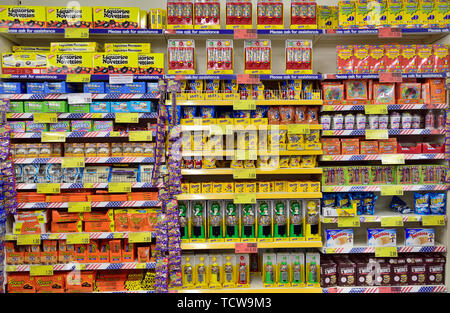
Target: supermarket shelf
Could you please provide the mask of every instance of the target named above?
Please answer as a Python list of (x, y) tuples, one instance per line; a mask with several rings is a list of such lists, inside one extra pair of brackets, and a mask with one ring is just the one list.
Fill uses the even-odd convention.
[[(88, 189), (104, 189), (109, 187), (109, 183), (60, 183), (60, 189), (81, 189), (83, 188)], [(154, 185), (150, 182), (136, 182), (131, 184), (131, 188), (160, 188), (164, 185), (161, 183)], [(30, 190), (37, 189), (37, 183), (19, 183), (15, 185), (17, 190)]]
[(113, 294), (126, 293), (126, 294), (133, 293), (137, 294), (150, 293), (156, 293), (155, 290), (126, 290), (122, 291), (95, 291), (92, 293), (99, 293), (104, 294), (109, 293)]
[[(92, 35), (162, 35), (164, 30), (160, 29), (98, 29), (93, 28), (89, 30), (89, 34)], [(8, 32), (2, 34), (25, 35), (49, 35), (49, 38), (55, 38), (54, 34), (64, 34), (65, 30), (62, 28), (9, 28)]]
[[(283, 150), (272, 151), (262, 151), (257, 153), (258, 156), (269, 156), (278, 155), (282, 156), (303, 155), (322, 155), (324, 151), (320, 150), (291, 150), (289, 151)], [(192, 157), (201, 156), (235, 156), (237, 150), (222, 150), (218, 152), (212, 151), (183, 151), (182, 154), (183, 157), (187, 157), (192, 156)], [(247, 155), (249, 150), (245, 150)]]
[[(250, 125), (225, 125), (230, 127), (233, 131), (237, 131), (244, 130), (242, 131), (257, 130), (269, 129), (287, 130), (289, 125), (267, 125), (269, 124), (261, 125), (256, 125), (252, 124)], [(217, 125), (216, 123), (211, 125), (181, 125), (181, 132), (188, 131), (210, 131), (212, 125)], [(308, 125), (310, 130), (322, 130), (322, 125), (316, 124), (304, 124)]]
[[(55, 80), (64, 81), (68, 78), (66, 74), (0, 74), (0, 78), (5, 79), (29, 80)], [(165, 77), (163, 75), (133, 75), (133, 80), (137, 81), (144, 80), (142, 81), (157, 80)], [(109, 81), (110, 75), (104, 74), (90, 74), (90, 81)], [(114, 74), (117, 75), (119, 74)]]
[[(57, 118), (60, 119), (115, 119), (117, 113), (57, 113)], [(7, 119), (33, 119), (33, 113), (7, 113), (6, 115)], [(140, 119), (156, 119), (159, 113), (153, 112), (151, 113), (138, 113)]]
[[(309, 99), (301, 100), (285, 100), (279, 99), (281, 100), (255, 100), (256, 105), (260, 106), (265, 105), (322, 105), (324, 101), (320, 100), (307, 100)], [(223, 106), (233, 106), (234, 100), (177, 100), (177, 105), (184, 106), (202, 106), (206, 105)], [(171, 100), (167, 100), (166, 103), (167, 105), (171, 104)], [(283, 79), (282, 77), (278, 79)]]
[[(145, 269), (154, 269), (156, 266), (156, 262), (141, 263), (133, 262), (125, 262), (123, 263), (76, 263), (60, 264), (56, 264), (52, 265), (54, 271), (62, 271), (85, 270), (116, 270)], [(24, 265), (7, 265), (5, 268), (6, 272), (29, 272), (32, 265)]]
[[(402, 214), (394, 212), (386, 212), (386, 214), (376, 215), (358, 215), (358, 217), (361, 223), (381, 222), (381, 219), (387, 217), (401, 217), (404, 223), (405, 222), (421, 222), (422, 220), (423, 215), (413, 214)], [(321, 222), (324, 223), (338, 223), (339, 217), (329, 217), (321, 216)], [(445, 215), (438, 215), (444, 217), (444, 218), (446, 222), (447, 218)]]
[[(391, 135), (441, 135), (445, 134), (445, 129), (388, 129), (388, 134)], [(366, 130), (322, 130), (322, 136), (365, 136)]]
[[(76, 95), (76, 93), (70, 93), (66, 94), (62, 93), (43, 93), (41, 94), (0, 94), (0, 99), (21, 100), (66, 100), (72, 95)], [(92, 93), (90, 97), (94, 100), (122, 100), (145, 99), (158, 99), (160, 94), (156, 93), (114, 93), (100, 94)]]
[[(118, 136), (111, 136), (111, 132), (107, 131), (93, 131), (89, 132), (65, 132), (67, 138), (118, 138), (116, 137), (128, 138), (128, 134), (124, 132), (113, 132), (118, 134)], [(11, 134), (11, 138), (16, 139), (24, 139), (37, 138), (41, 138), (41, 133), (39, 132), (34, 133), (30, 132), (20, 133), (16, 132)], [(152, 131), (152, 137), (156, 136), (156, 131)]]
[[(277, 193), (275, 192), (273, 193), (255, 193), (257, 199), (303, 199), (318, 198), (322, 198), (322, 192), (281, 192)], [(177, 197), (178, 200), (221, 200), (219, 199), (229, 200), (234, 199), (235, 193), (210, 193), (208, 194), (179, 194)]]
[[(318, 248), (322, 247), (322, 242), (318, 241), (276, 241), (272, 242), (256, 242), (258, 248)], [(235, 249), (236, 243), (232, 242), (220, 242), (218, 243), (182, 243), (180, 247), (184, 250), (194, 250), (217, 249)]]
[[(443, 104), (430, 105), (422, 104), (399, 104), (387, 105), (387, 110), (414, 110), (437, 109), (444, 109), (448, 108), (448, 104), (443, 103)], [(361, 105), (353, 105), (350, 104), (346, 105), (322, 105), (322, 111), (326, 112), (333, 111), (331, 112), (338, 111), (364, 111), (366, 107), (370, 106), (373, 104)]]
[[(420, 253), (441, 252), (447, 252), (446, 246), (438, 244), (433, 245), (435, 246), (397, 246), (397, 253)], [(329, 248), (325, 247), (321, 248), (321, 252), (327, 254), (344, 254), (351, 253), (349, 254), (360, 253), (375, 253), (375, 247), (363, 246), (353, 246), (355, 247), (335, 248)]]
[(381, 186), (402, 186), (404, 191), (421, 191), (444, 190), (448, 190), (448, 184), (430, 184), (428, 185), (424, 184), (422, 185), (375, 185), (353, 186), (322, 186), (322, 192), (374, 192), (381, 191)]
[[(270, 175), (287, 174), (322, 174), (323, 170), (320, 168), (281, 168), (277, 169), (256, 169), (256, 174), (259, 175), (266, 174)], [(182, 169), (180, 173), (184, 176), (195, 175), (233, 175), (234, 169), (228, 168), (218, 168), (214, 169)]]
[[(161, 207), (162, 203), (163, 202), (154, 200), (155, 201), (113, 201), (95, 202), (91, 202), (91, 208), (117, 208), (150, 207)], [(24, 203), (19, 201), (18, 205), (18, 209), (43, 209), (64, 208), (68, 208), (69, 202), (28, 202)]]
[[(326, 80), (343, 79), (379, 79), (379, 74), (322, 74), (322, 78)], [(445, 72), (441, 72), (443, 73), (402, 73), (402, 78), (446, 78), (448, 74)]]
[(444, 285), (425, 285), (423, 286), (396, 286), (378, 287), (374, 286), (366, 287), (338, 287), (322, 288), (323, 293), (445, 293), (448, 291)]
[[(129, 238), (129, 234), (133, 232), (89, 232), (90, 239), (124, 239)], [(67, 233), (46, 233), (40, 235), (41, 240), (67, 240)], [(7, 241), (15, 241), (19, 235), (10, 234), (6, 234), (4, 240)], [(153, 232), (151, 232), (151, 237), (156, 239), (156, 234)], [(76, 233), (70, 233), (73, 234), (84, 234), (78, 232)], [(139, 233), (138, 231), (133, 233)]]
[[(95, 164), (116, 163), (155, 163), (155, 157), (85, 157), (85, 164)], [(62, 163), (62, 157), (51, 157), (49, 158), (15, 158), (13, 162), (16, 164), (57, 164)]]
[[(323, 155), (320, 157), (320, 161), (365, 161), (382, 160), (383, 155), (390, 155), (388, 154), (359, 154), (357, 155)], [(402, 154), (405, 160), (428, 160), (441, 159), (445, 159), (445, 153), (438, 153), (436, 154)]]
[(294, 287), (264, 288), (261, 276), (257, 275), (251, 275), (249, 288), (236, 288), (204, 289), (175, 289), (169, 290), (169, 292), (176, 293), (322, 293), (322, 288), (318, 287)]

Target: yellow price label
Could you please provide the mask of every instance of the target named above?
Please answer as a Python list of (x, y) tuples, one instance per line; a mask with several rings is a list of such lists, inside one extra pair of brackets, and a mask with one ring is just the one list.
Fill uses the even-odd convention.
[(400, 216), (392, 216), (388, 217), (381, 217), (381, 226), (384, 227), (390, 227), (403, 226), (403, 218)]
[(334, 254), (336, 253), (336, 249), (334, 248), (326, 248), (325, 251), (326, 254)]
[(338, 217), (338, 227), (360, 227), (360, 221), (359, 217), (355, 216), (356, 217)]
[(334, 130), (323, 130), (322, 133), (323, 136), (334, 136), (335, 132)]
[(57, 118), (57, 114), (55, 113), (33, 113), (33, 119), (34, 123), (57, 123), (58, 119)]
[(445, 224), (445, 216), (443, 215), (426, 215), (422, 216), (422, 225), (425, 226), (444, 226)]
[(209, 130), (210, 136), (233, 135), (233, 125), (211, 124)]
[(90, 113), (91, 117), (91, 118), (95, 119), (99, 119), (104, 117), (106, 115), (103, 113)]
[(233, 179), (256, 179), (256, 169), (233, 169)]
[(387, 105), (365, 105), (365, 114), (388, 114), (388, 110)]
[(113, 238), (116, 239), (122, 239), (124, 236), (124, 234), (122, 233), (113, 233)]
[(256, 194), (254, 193), (236, 193), (238, 194), (234, 194), (233, 200), (234, 204), (255, 204), (256, 202)]
[(59, 194), (60, 192), (60, 184), (58, 183), (38, 183), (37, 186), (37, 193), (44, 194)]
[(120, 137), (120, 132), (118, 131), (112, 131), (109, 133), (109, 137)]
[(85, 159), (82, 157), (63, 157), (62, 160), (61, 167), (64, 168), (84, 168), (85, 166)]
[(373, 129), (369, 129), (365, 130), (365, 138), (369, 140), (374, 139), (388, 139), (389, 137), (388, 130), (386, 129), (379, 129), (371, 130)]
[(80, 38), (85, 39), (89, 38), (89, 29), (87, 28), (65, 28), (64, 34), (64, 38)]
[(234, 100), (233, 103), (233, 110), (255, 110), (256, 108), (256, 100)]
[(30, 265), (30, 276), (52, 276), (53, 274), (53, 266), (51, 265)]
[(332, 105), (323, 105), (322, 107), (322, 111), (335, 111), (335, 107)]
[(391, 196), (396, 195), (398, 196), (403, 195), (403, 186), (401, 185), (395, 185), (391, 186), (380, 186), (381, 196)]
[(108, 192), (115, 193), (127, 193), (131, 192), (131, 183), (110, 182), (108, 186)]
[(375, 247), (375, 257), (397, 257), (398, 255), (397, 248), (395, 247)]
[(58, 240), (59, 238), (59, 234), (49, 234), (48, 239), (51, 240)]
[(13, 272), (17, 271), (17, 266), (13, 265), (7, 265), (5, 269), (6, 272)]
[(41, 142), (65, 142), (66, 140), (66, 133), (64, 132), (42, 132), (41, 135)]
[(90, 242), (90, 237), (88, 233), (68, 233), (66, 236), (66, 243), (69, 244), (89, 244)]
[(116, 113), (115, 116), (115, 122), (118, 123), (138, 123), (139, 121), (139, 113)]
[(405, 164), (405, 158), (404, 154), (385, 154), (387, 155), (382, 155), (381, 162), (382, 160), (382, 164)]
[(75, 270), (86, 270), (86, 264), (77, 263), (76, 265), (75, 263)]
[(91, 202), (69, 202), (68, 205), (68, 212), (73, 213), (91, 212)]
[(326, 217), (322, 218), (322, 223), (326, 223), (326, 224), (330, 223), (334, 223), (334, 219), (332, 218), (324, 218)]
[(17, 245), (40, 245), (41, 242), (41, 238), (40, 234), (30, 234), (28, 235), (17, 235)]
[(235, 150), (235, 154), (234, 156), (235, 160), (257, 160), (257, 151), (255, 150)]
[(67, 74), (66, 77), (66, 82), (78, 82), (85, 83), (90, 82), (91, 76), (90, 74)]
[(128, 241), (131, 243), (142, 243), (151, 242), (152, 240), (152, 233), (150, 232), (138, 232), (134, 233), (129, 233), (129, 236)]
[(7, 28), (0, 28), (0, 33), (9, 33), (9, 28), (5, 27)]
[(288, 124), (287, 127), (287, 133), (290, 135), (297, 135), (310, 134), (310, 125), (308, 124)]
[(152, 131), (130, 131), (129, 134), (129, 141), (152, 141)]
[(146, 269), (147, 264), (145, 263), (137, 263), (136, 265), (136, 269)]

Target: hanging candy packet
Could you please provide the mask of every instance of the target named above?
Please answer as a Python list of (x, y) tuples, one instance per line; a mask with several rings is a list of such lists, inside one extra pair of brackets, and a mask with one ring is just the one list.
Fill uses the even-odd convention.
[(196, 117), (196, 111), (197, 107), (196, 107), (187, 106), (183, 108), (183, 119), (192, 119)]
[(377, 198), (377, 196), (372, 193), (368, 193), (364, 195), (363, 200), (364, 210), (364, 214), (370, 215), (374, 215), (375, 207), (375, 202)]

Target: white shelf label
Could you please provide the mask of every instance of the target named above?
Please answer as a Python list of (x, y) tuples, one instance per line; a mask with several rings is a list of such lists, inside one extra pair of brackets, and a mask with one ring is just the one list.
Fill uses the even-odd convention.
[(73, 94), (67, 94), (68, 104), (85, 104), (92, 103), (92, 94), (90, 93), (75, 93)]
[(109, 83), (112, 84), (126, 84), (133, 83), (133, 75), (110, 75), (109, 78)]

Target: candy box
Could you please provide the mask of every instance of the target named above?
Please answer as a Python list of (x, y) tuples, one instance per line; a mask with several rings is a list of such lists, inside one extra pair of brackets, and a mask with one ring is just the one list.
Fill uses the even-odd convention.
[(379, 153), (378, 146), (378, 141), (361, 141), (360, 144), (360, 153), (363, 154), (377, 154)]
[(431, 45), (417, 45), (417, 62), (416, 60), (417, 67), (417, 71), (420, 73), (425, 73), (432, 72), (433, 68), (433, 63), (434, 59), (432, 55), (433, 53), (433, 46)]
[(149, 101), (139, 100), (135, 100), (137, 101), (129, 101), (128, 104), (128, 108), (129, 112), (140, 112), (144, 113), (147, 112), (151, 112), (151, 104), (153, 104)]
[(406, 19), (404, 15), (405, 13), (404, 8), (404, 4), (403, 0), (387, 0), (387, 13), (388, 25), (391, 25), (391, 27), (399, 27), (406, 26)]
[(353, 46), (345, 45), (338, 45), (337, 48), (337, 73), (340, 74), (349, 74), (353, 72), (354, 66), (354, 51)]
[(105, 93), (105, 83), (103, 82), (91, 82), (87, 83), (84, 83), (83, 86), (83, 92), (86, 93)]
[(360, 139), (341, 139), (342, 153), (342, 154), (347, 155), (352, 155), (359, 154), (360, 147), (359, 140)]
[(395, 104), (396, 100), (395, 93), (395, 84), (391, 83), (374, 83), (373, 86), (373, 99), (375, 104)]
[(93, 74), (131, 74), (135, 73), (138, 69), (138, 54), (136, 53), (118, 52), (114, 53), (111, 52), (107, 53), (93, 53)]
[(368, 73), (370, 68), (369, 65), (369, 45), (354, 45), (353, 48), (353, 73), (359, 74)]
[(111, 101), (93, 101), (90, 105), (90, 112), (95, 113), (109, 113), (111, 108), (110, 109)]
[(431, 229), (419, 228), (405, 228), (405, 246), (434, 246), (435, 242), (435, 233), (434, 229), (430, 228)]
[(370, 228), (368, 229), (367, 230), (367, 242), (368, 246), (383, 247), (396, 247), (397, 244), (396, 239), (396, 230), (394, 229), (376, 229)]
[(110, 221), (105, 222), (103, 221), (97, 221), (89, 222), (91, 221), (86, 222), (85, 220), (84, 225), (84, 231), (87, 232), (114, 232), (114, 222)]
[(9, 273), (7, 276), (7, 292), (10, 293), (35, 293), (36, 291), (36, 282), (35, 284), (36, 277), (30, 276), (29, 273), (24, 274), (18, 273)]
[(30, 94), (40, 94), (44, 93), (44, 87), (45, 83), (35, 82), (28, 82), (26, 83), (27, 93)]
[(15, 133), (25, 133), (26, 127), (25, 122), (8, 122), (10, 127), (11, 131)]
[(90, 104), (69, 104), (69, 113), (90, 113)]
[(25, 113), (37, 113), (46, 112), (47, 110), (47, 102), (45, 101), (24, 101), (24, 105)]
[(116, 113), (124, 113), (128, 112), (128, 103), (125, 101), (120, 101), (114, 102), (116, 101), (111, 101), (110, 103), (111, 109), (110, 107), (111, 112)]
[(436, 9), (435, 12), (436, 18), (435, 18), (438, 25), (442, 28), (442, 27), (446, 27), (448, 26), (450, 17), (448, 13), (450, 4), (445, 0), (437, 0), (435, 1), (436, 5)]
[(421, 24), (421, 27), (425, 28), (432, 27), (438, 27), (436, 7), (436, 2), (433, 0), (419, 0), (419, 24)]
[(54, 123), (50, 123), (49, 126), (49, 131), (52, 132), (70, 132), (70, 125), (69, 121), (59, 121), (61, 122)]
[(433, 67), (432, 71), (435, 72), (443, 72), (448, 70), (450, 62), (449, 46), (446, 44), (433, 44)]
[(346, 247), (353, 247), (353, 240), (354, 236), (353, 233), (353, 229), (325, 229), (326, 247), (330, 248), (341, 247), (339, 248)]
[(370, 25), (372, 25), (372, 22), (370, 21), (371, 15), (370, 16), (371, 9), (371, 5), (370, 5), (368, 0), (356, 0), (355, 3), (355, 23), (357, 28), (362, 29), (366, 28)]
[(363, 80), (346, 80), (345, 83), (346, 95), (346, 99), (349, 100), (367, 100), (368, 96), (367, 81)]
[(52, 74), (92, 74), (93, 62), (92, 53), (79, 53), (73, 52), (71, 53), (48, 53), (48, 64), (47, 73)]
[(164, 54), (162, 53), (139, 53), (138, 56), (138, 62), (139, 74), (152, 75), (159, 75), (164, 74)]
[(95, 120), (93, 126), (93, 131), (105, 131), (109, 132), (113, 131), (113, 121), (101, 121)]
[(331, 260), (329, 259), (324, 259), (322, 256), (321, 260), (320, 271), (320, 277), (321, 281), (320, 284), (322, 288), (326, 288), (335, 287), (337, 282), (337, 264)]
[(50, 112), (63, 113), (68, 111), (68, 105), (67, 101), (63, 100), (48, 100), (47, 103), (47, 112)]
[(17, 94), (24, 93), (24, 85), (20, 82), (0, 82), (0, 93), (5, 94)]
[(104, 51), (107, 52), (133, 52), (146, 53), (150, 53), (151, 48), (151, 44), (149, 43), (105, 43), (104, 46)]
[(76, 92), (76, 86), (70, 83), (62, 82), (45, 82), (44, 85), (44, 93), (71, 93)]
[(10, 28), (41, 28), (45, 27), (46, 23), (46, 7), (42, 6), (25, 6), (13, 5), (9, 6), (3, 5), (0, 8), (0, 29), (5, 27)]
[(90, 28), (92, 25), (92, 7), (53, 7), (46, 7), (47, 12), (46, 21), (46, 26), (49, 28), (64, 28), (68, 27), (83, 28)]
[(369, 58), (368, 56), (369, 72), (372, 73), (377, 73), (381, 72), (385, 70), (385, 56), (384, 45), (370, 45), (369, 48)]
[(47, 131), (48, 127), (48, 124), (42, 123), (35, 123), (31, 121), (27, 121), (25, 122), (26, 128), (26, 132), (42, 132)]
[(339, 14), (338, 17), (338, 22), (339, 28), (345, 28), (343, 29), (354, 28), (356, 25), (356, 12), (355, 1), (339, 1), (338, 6), (338, 10)]
[(430, 104), (441, 104), (445, 103), (446, 92), (445, 91), (445, 80), (443, 79), (428, 79), (425, 81), (429, 84), (430, 92)]
[(397, 143), (396, 138), (391, 138), (387, 140), (379, 140), (378, 143), (378, 148), (379, 154), (392, 154), (397, 153)]
[(318, 5), (320, 6), (317, 6), (317, 14), (318, 20), (317, 24), (319, 29), (335, 29), (337, 28), (337, 24), (334, 17), (334, 8), (336, 7), (322, 5)]
[(402, 83), (397, 85), (398, 87), (398, 93), (397, 97), (398, 101), (399, 104), (412, 103), (420, 103), (421, 101), (421, 84), (419, 83)]
[(401, 50), (400, 45), (385, 45), (385, 68), (386, 72), (402, 72), (403, 65), (401, 63)]
[(132, 82), (134, 83), (122, 84), (112, 84), (106, 83), (105, 86), (105, 93), (146, 93), (145, 82)]
[(400, 63), (402, 70), (402, 72), (406, 73), (417, 72), (417, 45), (401, 45)]
[(73, 132), (88, 132), (92, 130), (92, 121), (90, 120), (75, 120), (71, 121), (71, 128)]
[(356, 277), (356, 265), (352, 262), (350, 260), (342, 259), (343, 260), (338, 260), (337, 269), (337, 285), (343, 287), (353, 286), (355, 285)]
[(43, 74), (47, 73), (47, 53), (1, 53), (2, 61), (2, 74)]
[(376, 27), (374, 28), (384, 27), (388, 26), (388, 22), (387, 1), (385, 0), (369, 0), (369, 22), (368, 24), (369, 28)]
[(403, 5), (404, 13), (403, 11), (404, 21), (405, 23), (407, 28), (413, 28), (420, 27), (420, 17), (419, 4), (419, 0), (403, 0)]
[(336, 138), (330, 139), (326, 138), (328, 139), (322, 139), (324, 155), (340, 155), (341, 153), (341, 145), (340, 140)]
[(147, 82), (146, 89), (146, 93), (149, 94), (153, 95), (155, 97), (159, 96), (159, 94), (158, 83), (152, 82)]
[(54, 274), (51, 276), (36, 276), (35, 278), (36, 288), (36, 292), (39, 293), (63, 293), (66, 291), (64, 290), (65, 284), (65, 278), (64, 274)]
[(93, 16), (94, 28), (107, 28), (128, 29), (136, 29), (140, 28), (140, 19), (141, 15), (140, 8), (136, 7), (93, 7)]

